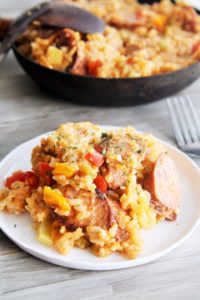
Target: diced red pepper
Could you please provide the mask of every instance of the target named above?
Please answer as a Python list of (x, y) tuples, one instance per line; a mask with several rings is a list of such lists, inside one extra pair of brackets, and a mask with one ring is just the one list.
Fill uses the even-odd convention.
[(95, 150), (99, 153), (102, 154), (103, 148), (103, 146), (99, 144), (98, 144), (94, 146)]
[(194, 44), (192, 48), (192, 54), (194, 54), (200, 47), (200, 42), (198, 42)]
[(24, 173), (25, 181), (25, 183), (31, 187), (32, 188), (36, 188), (38, 185), (38, 179), (36, 175), (31, 171), (28, 171)]
[(16, 171), (18, 172), (14, 172), (11, 176), (6, 179), (5, 186), (9, 188), (10, 188), (13, 183), (17, 181), (23, 182), (30, 186), (32, 188), (36, 188), (38, 184), (38, 180), (36, 175), (31, 171), (24, 172), (20, 171)]
[(101, 167), (104, 162), (104, 156), (101, 154), (97, 152), (93, 153), (87, 153), (85, 156), (86, 159), (91, 163), (98, 167)]
[(107, 190), (107, 184), (103, 176), (99, 175), (95, 178), (94, 183), (98, 189), (102, 191), (104, 194)]
[(144, 15), (142, 10), (139, 10), (135, 12), (135, 15), (136, 19), (140, 19), (143, 18)]
[(50, 185), (52, 182), (52, 170), (53, 170), (49, 165), (47, 162), (40, 162), (39, 165), (39, 173), (40, 175), (43, 179), (46, 185)]
[(16, 171), (18, 172), (14, 172), (11, 176), (6, 179), (5, 186), (8, 188), (10, 188), (12, 184), (13, 183), (17, 181), (24, 182), (25, 182), (25, 179), (24, 172), (20, 171)]
[(134, 58), (132, 57), (128, 57), (127, 60), (127, 64), (132, 64), (134, 62)]
[(87, 67), (89, 75), (96, 76), (98, 75), (98, 69), (102, 66), (102, 62), (99, 60), (95, 60), (97, 61), (89, 61)]
[(50, 163), (44, 162), (40, 162), (39, 165), (39, 170), (40, 172), (45, 174), (46, 176), (47, 172), (49, 174), (52, 170), (52, 169), (49, 164)]

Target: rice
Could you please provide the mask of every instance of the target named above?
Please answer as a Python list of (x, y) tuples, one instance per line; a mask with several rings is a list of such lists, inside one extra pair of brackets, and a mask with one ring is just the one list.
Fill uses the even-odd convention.
[[(130, 259), (134, 258), (141, 252), (143, 242), (141, 236), (141, 229), (151, 229), (162, 218), (162, 214), (158, 214), (151, 204), (151, 194), (143, 188), (142, 182), (147, 173), (151, 170), (153, 165), (160, 154), (167, 150), (150, 134), (139, 134), (132, 126), (106, 132), (99, 126), (88, 122), (68, 123), (61, 126), (46, 138), (42, 139), (40, 144), (32, 150), (32, 174), (37, 180), (37, 185), (31, 185), (33, 181), (13, 181), (9, 177), (10, 185), (0, 191), (0, 209), (8, 212), (17, 214), (27, 212), (30, 216), (37, 232), (38, 240), (48, 246), (53, 247), (62, 254), (67, 254), (74, 246), (83, 249), (89, 247), (94, 254), (103, 257), (118, 252)], [(106, 185), (106, 189), (97, 181), (103, 178)], [(99, 159), (103, 159), (100, 165)], [(93, 160), (98, 157), (98, 161)]]
[(170, 0), (163, 0), (159, 3), (151, 5), (141, 5), (137, 1), (129, 0), (80, 0), (76, 1), (72, 0), (64, 0), (63, 2), (79, 6), (91, 12), (105, 20), (107, 25), (103, 33), (91, 34), (82, 34), (69, 29), (45, 31), (38, 21), (33, 23), (23, 34), (18, 42), (21, 52), (36, 62), (48, 68), (54, 69), (75, 74), (106, 78), (124, 78), (128, 77), (133, 78), (151, 76), (175, 71), (188, 66), (200, 60), (200, 18), (191, 7), (180, 3), (173, 5)]

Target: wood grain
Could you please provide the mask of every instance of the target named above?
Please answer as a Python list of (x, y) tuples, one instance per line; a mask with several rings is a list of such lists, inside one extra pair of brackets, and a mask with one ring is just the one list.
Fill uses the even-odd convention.
[[(160, 299), (200, 299), (200, 228), (198, 228), (186, 243), (165, 257), (147, 265), (124, 270), (104, 272), (83, 271), (67, 269), (49, 264), (33, 257), (21, 250), (14, 244), (0, 231), (0, 300), (15, 299), (53, 299), (66, 299), (71, 300), (82, 299), (112, 299), (116, 300), (127, 299), (155, 300)], [(75, 105), (69, 102), (52, 97), (39, 89), (24, 73), (18, 66), (11, 53), (0, 69), (0, 159), (16, 146), (24, 141), (42, 133), (56, 128), (59, 123), (70, 121), (78, 121), (89, 120), (100, 124), (121, 125), (134, 125), (138, 130), (149, 131), (161, 138), (171, 143), (175, 143), (165, 101), (161, 101), (139, 107), (125, 108), (98, 108)], [(199, 100), (200, 88), (200, 80), (182, 93), (188, 93), (192, 96), (196, 110), (200, 116), (200, 104)], [(200, 166), (200, 159), (195, 162)]]

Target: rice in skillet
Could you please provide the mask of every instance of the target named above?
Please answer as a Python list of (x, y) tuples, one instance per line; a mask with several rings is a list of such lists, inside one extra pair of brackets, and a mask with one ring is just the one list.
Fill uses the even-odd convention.
[(107, 25), (104, 33), (96, 34), (83, 34), (74, 31), (68, 28), (61, 30), (48, 30), (42, 27), (40, 23), (34, 22), (25, 32), (18, 41), (20, 51), (29, 58), (42, 65), (49, 68), (74, 74), (106, 78), (124, 78), (128, 77), (133, 78), (150, 76), (175, 71), (188, 66), (200, 60), (200, 16), (196, 13), (194, 9), (184, 4), (172, 4), (170, 0), (164, 0), (159, 3), (151, 5), (141, 5), (137, 1), (129, 0), (63, 0), (63, 2), (79, 6), (91, 12), (105, 20)]

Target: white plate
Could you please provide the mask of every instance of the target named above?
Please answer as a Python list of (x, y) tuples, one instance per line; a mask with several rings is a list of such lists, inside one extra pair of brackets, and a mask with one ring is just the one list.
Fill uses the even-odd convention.
[[(33, 229), (31, 220), (27, 214), (16, 216), (1, 212), (0, 215), (0, 227), (5, 234), (15, 243), (21, 248), (27, 252), (39, 258), (54, 264), (78, 269), (93, 270), (109, 270), (125, 268), (144, 264), (152, 261), (168, 253), (182, 243), (193, 231), (198, 226), (200, 215), (200, 188), (199, 184), (200, 180), (200, 171), (191, 159), (169, 144), (164, 143), (171, 156), (175, 161), (180, 178), (182, 191), (182, 201), (180, 214), (176, 222), (164, 222), (155, 226), (152, 230), (142, 232), (144, 241), (143, 250), (139, 257), (133, 260), (124, 259), (120, 254), (114, 254), (105, 258), (100, 258), (93, 255), (89, 250), (73, 248), (69, 255), (63, 256), (53, 249), (40, 244), (37, 240)], [(4, 179), (14, 171), (19, 169), (26, 170), (30, 170), (30, 156), (33, 147), (38, 144), (42, 136), (39, 136), (22, 144), (8, 154), (0, 163), (0, 184), (3, 185)], [(104, 130), (117, 128), (107, 126)]]

